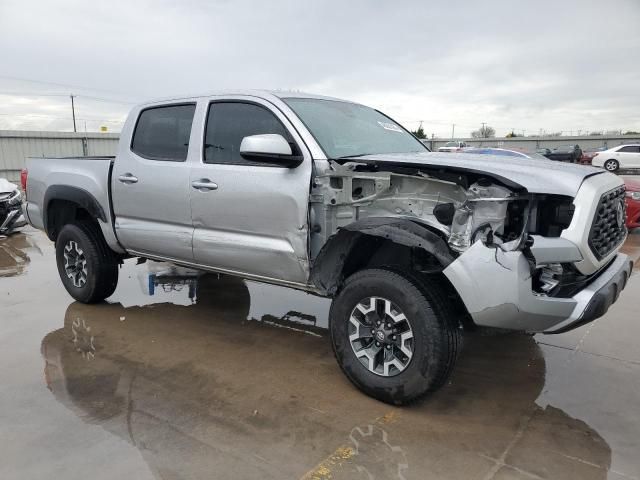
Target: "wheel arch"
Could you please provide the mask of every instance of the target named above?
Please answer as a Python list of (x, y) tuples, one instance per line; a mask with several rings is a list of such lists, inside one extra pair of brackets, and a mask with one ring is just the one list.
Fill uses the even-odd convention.
[(43, 203), (44, 207), (43, 214), (43, 221), (44, 229), (51, 240), (55, 241), (60, 230), (64, 224), (77, 220), (89, 220), (107, 222), (107, 217), (103, 208), (94, 196), (88, 191), (78, 187), (63, 185), (52, 185), (46, 190)]
[(328, 239), (314, 260), (311, 268), (310, 281), (325, 296), (334, 296), (340, 290), (345, 279), (350, 275), (364, 268), (381, 267), (416, 270), (417, 266), (426, 267), (427, 272), (434, 274), (440, 273), (455, 259), (442, 236), (429, 227), (406, 218), (390, 217), (370, 217), (342, 227)]

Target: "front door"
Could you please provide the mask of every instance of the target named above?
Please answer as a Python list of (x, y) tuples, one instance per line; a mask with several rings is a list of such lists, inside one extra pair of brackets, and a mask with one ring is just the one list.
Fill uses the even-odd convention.
[[(201, 162), (194, 162), (191, 172), (191, 207), (194, 230), (193, 243), (194, 256), (197, 263), (226, 271), (241, 273), (245, 275), (296, 283), (306, 283), (308, 275), (308, 206), (312, 161), (303, 143), (286, 118), (269, 102), (251, 97), (236, 97), (210, 102), (207, 113)], [(296, 169), (247, 160), (240, 155), (239, 148), (243, 137), (256, 134), (279, 134), (289, 141), (293, 151), (303, 154), (304, 160)]]
[(618, 149), (620, 168), (640, 168), (640, 146), (626, 146)]
[(131, 146), (122, 141), (113, 170), (111, 183), (116, 232), (119, 240), (126, 249), (135, 253), (165, 257), (189, 262), (193, 261), (192, 244), (193, 227), (191, 222), (189, 164), (186, 160), (195, 108), (195, 104), (177, 104), (148, 108), (141, 111), (135, 124), (124, 126), (123, 139), (132, 134)]

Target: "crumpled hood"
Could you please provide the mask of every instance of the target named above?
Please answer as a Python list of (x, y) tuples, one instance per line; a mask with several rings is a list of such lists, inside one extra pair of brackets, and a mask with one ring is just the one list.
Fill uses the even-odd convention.
[(598, 168), (548, 160), (464, 153), (449, 153), (425, 152), (423, 153), (389, 154), (376, 154), (354, 158), (353, 162), (364, 161), (387, 162), (395, 164), (407, 164), (456, 168), (476, 173), (484, 173), (499, 179), (505, 179), (524, 187), (529, 193), (543, 193), (563, 195), (574, 197), (585, 178), (595, 175), (604, 174), (610, 174)]
[(5, 193), (12, 192), (19, 188), (18, 187), (17, 185), (10, 182), (3, 178), (0, 178), (0, 194)]

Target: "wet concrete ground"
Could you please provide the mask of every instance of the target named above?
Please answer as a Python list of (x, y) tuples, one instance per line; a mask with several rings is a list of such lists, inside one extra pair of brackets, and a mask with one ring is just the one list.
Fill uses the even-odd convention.
[[(364, 396), (345, 379), (334, 360), (326, 330), (328, 301), (299, 292), (174, 268), (165, 264), (125, 262), (116, 293), (104, 304), (89, 306), (73, 302), (63, 289), (56, 272), (53, 247), (42, 233), (29, 229), (0, 242), (0, 479), (244, 479), (475, 478), (479, 479), (578, 478), (640, 479), (640, 275), (633, 275), (624, 294), (603, 319), (560, 336), (466, 336), (464, 350), (450, 383), (437, 393), (411, 407), (394, 408)], [(624, 250), (639, 258), (640, 234), (631, 235)]]

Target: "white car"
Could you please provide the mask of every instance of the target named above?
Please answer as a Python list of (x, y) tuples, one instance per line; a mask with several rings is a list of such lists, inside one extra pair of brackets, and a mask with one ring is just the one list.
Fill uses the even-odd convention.
[(445, 146), (439, 148), (438, 151), (441, 152), (458, 152), (467, 147), (467, 145), (465, 142), (457, 141), (450, 141), (445, 144)]
[(626, 145), (621, 145), (598, 153), (592, 158), (592, 166), (602, 167), (608, 171), (614, 172), (620, 169), (631, 169), (640, 168), (640, 144), (630, 144)]

